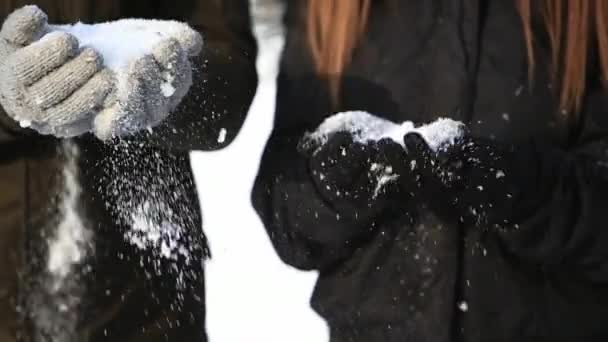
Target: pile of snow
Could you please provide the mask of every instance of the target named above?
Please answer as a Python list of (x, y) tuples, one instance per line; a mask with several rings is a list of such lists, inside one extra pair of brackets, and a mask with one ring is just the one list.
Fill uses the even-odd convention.
[(57, 31), (69, 33), (78, 39), (82, 47), (86, 46), (91, 47), (103, 56), (104, 65), (120, 75), (128, 67), (130, 63), (152, 52), (153, 48), (166, 39), (188, 35), (191, 30), (187, 24), (175, 21), (152, 20), (142, 19), (124, 19), (116, 21), (94, 24), (77, 23), (72, 25), (54, 25), (50, 26), (51, 31)]
[(412, 132), (418, 133), (424, 138), (431, 148), (436, 151), (446, 146), (454, 144), (464, 133), (464, 124), (460, 122), (447, 118), (440, 118), (433, 122), (428, 124), (416, 127), (413, 122), (409, 121), (398, 124), (363, 111), (350, 111), (336, 114), (326, 119), (314, 132), (307, 134), (304, 138), (304, 143), (314, 146), (320, 146), (327, 142), (330, 136), (337, 132), (348, 132), (352, 134), (353, 138), (356, 142), (365, 143), (372, 141), (378, 141), (385, 138), (391, 139), (397, 143), (403, 145), (403, 138), (405, 134)]
[[(440, 118), (431, 123), (416, 127), (413, 122), (409, 121), (398, 124), (362, 111), (350, 111), (336, 114), (328, 118), (313, 132), (305, 134), (300, 144), (306, 150), (317, 149), (324, 145), (332, 135), (338, 132), (346, 132), (351, 134), (355, 142), (366, 144), (372, 141), (377, 141), (388, 138), (403, 146), (404, 146), (403, 136), (413, 132), (421, 134), (431, 149), (437, 151), (453, 144), (464, 135), (464, 124), (448, 118)], [(373, 194), (373, 198), (377, 197), (386, 185), (397, 180), (400, 175), (394, 174), (392, 165), (384, 165), (374, 163), (368, 172), (376, 178), (376, 186)]]

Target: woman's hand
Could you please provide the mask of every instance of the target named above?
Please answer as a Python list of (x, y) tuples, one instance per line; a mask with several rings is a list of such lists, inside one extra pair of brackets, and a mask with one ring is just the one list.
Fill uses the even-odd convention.
[(24, 126), (30, 127), (43, 134), (50, 134), (60, 137), (76, 136), (90, 131), (102, 140), (134, 133), (142, 129), (154, 126), (163, 120), (176, 108), (190, 88), (192, 81), (192, 67), (188, 58), (199, 53), (202, 46), (202, 39), (199, 33), (185, 25), (152, 48), (150, 53), (130, 62), (125, 71), (116, 72), (104, 67), (102, 55), (90, 47), (80, 48), (78, 39), (67, 33), (53, 30), (48, 24), (46, 14), (35, 6), (27, 6), (13, 12), (6, 20), (0, 32), (0, 102), (9, 116)]
[(79, 49), (77, 40), (71, 35), (64, 33), (50, 33), (40, 40), (47, 32), (47, 15), (35, 6), (27, 6), (13, 12), (5, 21), (0, 32), (0, 102), (9, 116), (20, 122), (22, 126), (32, 127), (42, 133), (66, 136), (82, 134), (90, 129), (91, 116), (104, 107), (106, 98), (113, 88), (112, 74), (102, 68), (102, 58), (91, 48)]
[(116, 93), (112, 94), (115, 98), (110, 106), (104, 109), (96, 115), (93, 125), (93, 133), (102, 140), (134, 133), (146, 128), (155, 126), (167, 117), (178, 105), (187, 93), (192, 83), (192, 68), (189, 58), (189, 51), (196, 50), (194, 46), (199, 44), (200, 35), (192, 30), (193, 39), (181, 42), (174, 38), (165, 39), (155, 46), (151, 53), (142, 57), (130, 64), (125, 76), (117, 81)]
[(529, 166), (529, 170), (533, 173), (535, 161), (514, 145), (497, 143), (487, 139), (466, 136), (455, 144), (435, 152), (431, 150), (422, 137), (414, 132), (404, 136), (404, 141), (409, 158), (418, 183), (419, 193), (428, 204), (440, 214), (460, 220), (482, 225), (490, 224), (499, 227), (507, 227), (513, 224), (513, 207), (527, 186), (527, 179), (534, 179), (521, 174), (522, 162)]
[(343, 214), (363, 219), (376, 214), (385, 207), (388, 201), (395, 199), (392, 195), (399, 189), (399, 179), (404, 171), (406, 156), (402, 146), (388, 139), (377, 142), (362, 143), (354, 141), (351, 135), (342, 131), (331, 136), (327, 142), (314, 150), (309, 157), (310, 173), (320, 193), (331, 202), (336, 209)]

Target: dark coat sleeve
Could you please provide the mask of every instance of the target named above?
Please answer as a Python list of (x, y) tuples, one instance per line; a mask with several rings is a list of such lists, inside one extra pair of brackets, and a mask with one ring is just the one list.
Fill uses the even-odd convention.
[(526, 200), (518, 205), (516, 229), (503, 231), (500, 234), (508, 249), (516, 255), (526, 260), (535, 262), (549, 268), (571, 268), (574, 274), (580, 274), (594, 281), (608, 282), (608, 99), (602, 92), (590, 97), (582, 117), (580, 133), (576, 135), (575, 141), (569, 149), (560, 149), (536, 146), (527, 152), (534, 157), (525, 159), (535, 161), (525, 165), (518, 165), (521, 177), (530, 177), (525, 183), (535, 185), (525, 190)]
[(34, 134), (31, 130), (20, 127), (19, 123), (10, 118), (4, 111), (0, 106), (0, 144), (10, 142), (32, 136)]
[(16, 128), (10, 121), (11, 119), (7, 117), (5, 113), (0, 108), (0, 143), (5, 143), (13, 140), (17, 138), (18, 134)]
[(246, 1), (205, 1), (206, 7), (198, 10), (201, 17), (192, 24), (203, 34), (204, 46), (201, 55), (193, 59), (193, 83), (187, 95), (175, 111), (159, 126), (155, 128), (151, 138), (158, 145), (172, 149), (187, 150), (213, 150), (225, 147), (235, 138), (243, 123), (256, 90), (257, 76), (255, 65), (256, 53), (256, 43), (250, 27), (250, 17)]

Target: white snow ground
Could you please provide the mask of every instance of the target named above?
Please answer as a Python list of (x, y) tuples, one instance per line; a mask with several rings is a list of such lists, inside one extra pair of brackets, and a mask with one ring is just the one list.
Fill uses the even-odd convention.
[(218, 152), (192, 152), (191, 158), (202, 203), (204, 219), (204, 229), (208, 237), (213, 257), (206, 265), (207, 331), (211, 342), (247, 342), (251, 341), (278, 342), (323, 342), (329, 340), (326, 324), (310, 307), (309, 300), (317, 276), (316, 272), (301, 272), (283, 264), (274, 251), (265, 230), (250, 204), (250, 190), (259, 165), (259, 160), (272, 125), (276, 88), (275, 81), (279, 56), (283, 45), (280, 8), (270, 0), (253, 0), (251, 5), (256, 23), (254, 29), (258, 42), (259, 52), (257, 66), (260, 82), (246, 121), (236, 140), (227, 148)]

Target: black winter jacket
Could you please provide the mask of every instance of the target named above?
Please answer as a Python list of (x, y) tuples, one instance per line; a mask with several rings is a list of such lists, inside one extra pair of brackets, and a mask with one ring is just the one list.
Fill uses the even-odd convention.
[[(202, 32), (205, 42), (204, 52), (191, 63), (195, 66), (193, 85), (178, 109), (153, 131), (105, 144), (88, 135), (70, 141), (68, 146), (75, 146), (78, 152), (75, 176), (82, 191), (77, 200), (80, 216), (93, 239), (85, 248), (87, 256), (60, 288), (52, 287), (54, 279), (47, 270), (49, 240), (55, 236), (64, 186), (65, 143), (21, 128), (0, 111), (0, 261), (3, 270), (0, 276), (0, 341), (205, 341), (204, 259), (208, 256), (208, 248), (201, 227), (201, 215), (188, 155), (189, 150), (217, 150), (230, 143), (239, 131), (255, 89), (255, 41), (250, 33), (247, 6), (234, 6), (206, 0), (174, 2), (166, 1), (110, 1), (116, 5), (112, 11), (101, 10), (95, 2), (80, 2), (68, 12), (49, 17), (49, 22), (97, 22), (128, 17), (138, 17), (187, 21)], [(133, 209), (162, 198), (162, 213), (143, 210), (153, 221), (165, 218), (183, 232), (176, 239), (187, 251), (174, 260), (161, 257), (158, 250), (141, 249), (125, 240), (131, 230), (128, 213)], [(52, 14), (57, 4), (52, 0), (15, 1), (15, 8), (33, 2)], [(2, 19), (9, 13), (0, 13)]]
[[(316, 76), (306, 42), (300, 1), (288, 2), (286, 43), (279, 75), (275, 126), (265, 151), (251, 198), (281, 259), (297, 268), (319, 270), (319, 278), (310, 303), (329, 324), (332, 342), (359, 341), (608, 341), (608, 231), (606, 225), (608, 198), (608, 95), (591, 80), (581, 113), (575, 120), (566, 120), (558, 108), (555, 89), (548, 76), (549, 52), (546, 37), (539, 31), (534, 48), (537, 65), (532, 84), (528, 82), (525, 42), (514, 0), (373, 1), (368, 30), (356, 51), (342, 81), (339, 108), (331, 108), (326, 78)], [(309, 160), (297, 151), (298, 141), (335, 111), (364, 110), (394, 121), (430, 122), (443, 115), (465, 122), (473, 134), (502, 143), (520, 144), (532, 140), (546, 147), (536, 150), (537, 165), (513, 165), (535, 180), (517, 211), (522, 217), (517, 230), (503, 233), (446, 220), (413, 199), (390, 203), (375, 216), (365, 220), (353, 213), (340, 213), (335, 204), (338, 199), (320, 193), (309, 169)], [(589, 72), (593, 80), (599, 73), (596, 64)]]

